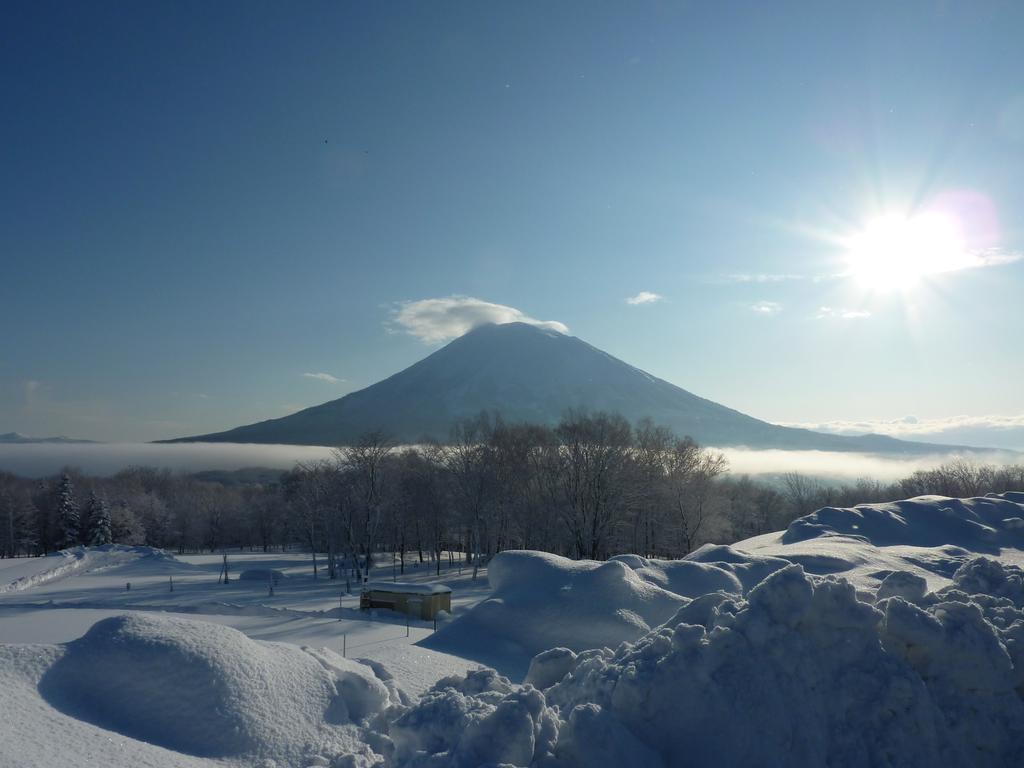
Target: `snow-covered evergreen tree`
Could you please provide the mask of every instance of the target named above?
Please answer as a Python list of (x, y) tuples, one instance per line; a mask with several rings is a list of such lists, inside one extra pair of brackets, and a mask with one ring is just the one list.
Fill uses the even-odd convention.
[(110, 509), (106, 501), (94, 493), (90, 496), (88, 522), (88, 531), (85, 542), (90, 546), (100, 546), (112, 543), (112, 530)]
[(75, 499), (71, 478), (66, 472), (62, 477), (58, 488), (57, 501), (57, 510), (58, 548), (63, 549), (75, 546), (80, 543), (81, 529), (79, 511)]

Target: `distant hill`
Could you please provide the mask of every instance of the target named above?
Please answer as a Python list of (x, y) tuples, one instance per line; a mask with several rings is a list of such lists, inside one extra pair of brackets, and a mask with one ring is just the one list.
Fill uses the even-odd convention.
[(400, 441), (413, 442), (428, 437), (445, 440), (454, 422), (485, 410), (499, 412), (506, 420), (555, 424), (568, 408), (619, 412), (632, 422), (647, 417), (705, 445), (919, 455), (963, 448), (905, 441), (881, 435), (841, 436), (770, 424), (693, 394), (626, 363), (577, 338), (522, 323), (480, 326), (397, 374), (344, 397), (283, 417), (210, 434), (182, 438), (163, 442), (217, 442), (340, 445), (351, 444), (367, 431), (381, 429)]
[(83, 444), (97, 442), (89, 440), (72, 438), (63, 436), (49, 437), (37, 437), (27, 436), (16, 432), (0, 433), (0, 444)]

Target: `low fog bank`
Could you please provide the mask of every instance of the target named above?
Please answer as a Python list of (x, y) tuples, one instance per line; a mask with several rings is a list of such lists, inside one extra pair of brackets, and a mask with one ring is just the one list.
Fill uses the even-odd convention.
[[(67, 465), (75, 467), (90, 475), (110, 476), (129, 466), (152, 466), (186, 472), (209, 470), (233, 470), (252, 467), (291, 469), (296, 462), (329, 458), (332, 448), (320, 446), (310, 446), (210, 443), (153, 444), (149, 443), (109, 443), (105, 444), (22, 444), (0, 445), (0, 470), (30, 477), (42, 477), (54, 474)], [(958, 454), (948, 453), (911, 457), (841, 452), (770, 450), (723, 448), (732, 475), (775, 475), (794, 472), (838, 481), (869, 478), (885, 482), (898, 480), (918, 470), (933, 468), (957, 458)], [(971, 463), (1001, 465), (1022, 463), (1022, 454), (1010, 451), (974, 452), (966, 457)]]
[(233, 470), (251, 467), (290, 469), (296, 462), (327, 458), (333, 449), (321, 446), (193, 443), (169, 444), (137, 443), (102, 443), (98, 444), (24, 444), (0, 445), (0, 470), (31, 477), (42, 477), (54, 474), (67, 465), (75, 467), (90, 475), (109, 476), (129, 466), (151, 466), (186, 472), (196, 472), (204, 470)]
[(847, 452), (806, 451), (769, 449), (761, 450), (729, 447), (719, 449), (727, 458), (732, 475), (772, 475), (794, 473), (842, 481), (869, 478), (884, 482), (896, 481), (917, 471), (931, 469), (962, 457), (970, 463), (1001, 466), (1020, 464), (1024, 458), (1021, 453), (1010, 451), (974, 451), (966, 455), (953, 452), (938, 452), (934, 454), (913, 457)]

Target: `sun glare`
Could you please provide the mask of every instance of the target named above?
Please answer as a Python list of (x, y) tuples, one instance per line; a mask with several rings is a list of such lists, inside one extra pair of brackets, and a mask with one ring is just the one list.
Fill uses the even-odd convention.
[(846, 256), (850, 274), (868, 288), (882, 291), (911, 289), (928, 275), (959, 270), (970, 266), (971, 258), (958, 220), (951, 215), (935, 212), (925, 212), (911, 217), (889, 214), (872, 220), (859, 232), (848, 239)]

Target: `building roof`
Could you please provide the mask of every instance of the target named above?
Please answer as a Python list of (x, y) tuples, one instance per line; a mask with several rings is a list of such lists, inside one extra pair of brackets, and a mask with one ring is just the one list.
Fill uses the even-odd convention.
[(424, 595), (451, 593), (451, 588), (442, 584), (398, 582), (379, 582), (370, 582), (364, 585), (364, 589), (369, 591)]

